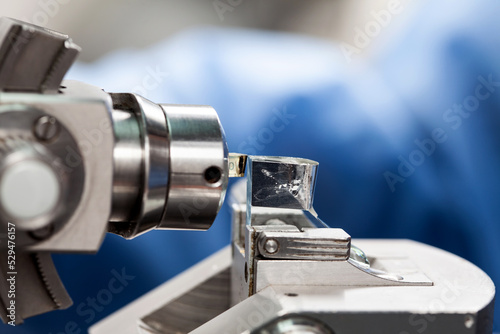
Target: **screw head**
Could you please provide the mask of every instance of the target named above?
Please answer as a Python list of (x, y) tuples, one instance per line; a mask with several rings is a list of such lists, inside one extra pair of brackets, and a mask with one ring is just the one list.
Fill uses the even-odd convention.
[(267, 239), (264, 245), (264, 247), (265, 251), (269, 254), (273, 254), (277, 252), (279, 249), (279, 243), (274, 239)]
[(50, 116), (41, 116), (35, 123), (33, 131), (36, 138), (42, 141), (50, 141), (54, 139), (58, 136), (60, 128), (59, 124), (55, 118)]

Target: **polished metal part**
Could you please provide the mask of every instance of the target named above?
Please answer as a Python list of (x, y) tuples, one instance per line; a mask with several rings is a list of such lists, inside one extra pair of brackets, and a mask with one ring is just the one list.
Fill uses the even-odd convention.
[[(85, 166), (80, 163), (69, 166), (65, 158), (70, 152), (79, 157), (81, 152), (76, 141), (68, 128), (62, 125), (58, 125), (58, 140), (46, 141), (40, 141), (32, 131), (33, 125), (38, 123), (40, 119), (49, 118), (54, 118), (54, 116), (49, 116), (43, 111), (33, 106), (22, 105), (14, 102), (0, 105), (0, 157), (0, 183), (2, 183), (2, 176), (11, 169), (26, 163), (35, 162), (41, 163), (51, 169), (59, 184), (60, 194), (56, 205), (49, 210), (35, 217), (26, 218), (12, 215), (3, 205), (8, 201), (0, 199), (0, 224), (7, 231), (7, 222), (14, 222), (18, 228), (16, 244), (19, 247), (34, 246), (50, 235), (62, 231), (78, 207), (84, 192), (85, 176)], [(6, 101), (0, 97), (0, 103)], [(43, 191), (41, 188), (35, 191)]]
[[(133, 98), (137, 103), (140, 110), (134, 110), (138, 115), (139, 123), (142, 129), (144, 163), (143, 168), (144, 178), (141, 195), (142, 199), (139, 221), (152, 226), (161, 221), (167, 198), (169, 179), (169, 168), (168, 131), (164, 112), (160, 106), (146, 99), (134, 95)], [(148, 225), (139, 229), (139, 233), (145, 232)]]
[(201, 283), (182, 296), (174, 300), (141, 319), (139, 325), (140, 331), (146, 333), (188, 333), (214, 318), (227, 310), (230, 306), (230, 268), (227, 269)]
[(115, 137), (114, 166), (113, 207), (108, 230), (127, 238), (132, 238), (151, 229), (208, 229), (212, 224), (224, 200), (228, 179), (228, 156), (224, 133), (215, 110), (207, 106), (194, 106), (158, 105), (133, 94), (111, 94), (114, 108), (113, 117)]
[[(137, 205), (141, 193), (143, 181), (143, 153), (141, 141), (141, 130), (135, 113), (117, 109), (114, 109), (112, 114), (115, 143), (113, 155), (114, 159), (112, 208), (109, 229), (120, 229), (112, 226), (119, 223), (124, 224), (134, 220), (138, 214)], [(127, 235), (135, 233), (134, 232), (120, 232)], [(121, 231), (126, 231), (126, 228), (120, 227)]]
[(54, 94), (58, 92), (64, 76), (80, 52), (80, 48), (71, 41), (66, 35), (44, 28), (13, 19), (2, 17), (0, 21), (0, 90), (5, 91), (50, 93)]
[(111, 94), (113, 101), (113, 126), (116, 142), (114, 154), (115, 170), (114, 168), (113, 205), (109, 227), (109, 231), (120, 235), (126, 238), (131, 238), (156, 227), (162, 218), (167, 198), (167, 191), (169, 180), (169, 147), (166, 118), (161, 107), (144, 98), (131, 94)]
[(228, 150), (225, 135), (216, 112), (213, 108), (206, 106), (162, 105), (168, 125), (170, 164), (168, 199), (159, 228), (194, 229), (206, 230), (211, 226), (224, 201), (228, 180)]
[[(114, 144), (110, 120), (111, 98), (100, 89), (77, 82), (65, 82), (64, 94), (9, 93), (0, 93), (0, 139), (6, 148), (0, 163), (6, 168), (31, 161), (35, 161), (47, 165), (57, 177), (61, 189), (59, 201), (56, 206), (45, 214), (29, 220), (11, 216), (1, 209), (1, 225), (6, 226), (9, 221), (16, 225), (16, 266), (18, 290), (16, 296), (17, 321), (21, 321), (25, 318), (70, 306), (71, 301), (61, 282), (48, 252), (94, 252), (98, 250), (106, 231), (106, 224), (111, 210), (113, 151)], [(57, 135), (49, 140), (38, 138), (34, 128), (39, 120), (45, 117), (57, 120), (58, 128)], [(9, 274), (5, 264), (0, 274), (0, 281), (5, 281)], [(1, 246), (3, 258), (7, 259), (6, 239)], [(7, 285), (0, 285), (0, 295), (4, 296), (8, 289)], [(2, 304), (5, 311), (8, 300), (3, 299)]]
[[(28, 138), (28, 143), (34, 143), (33, 147), (40, 145), (51, 154), (42, 154), (56, 171), (61, 180), (63, 192), (58, 208), (61, 218), (51, 221), (55, 228), (49, 238), (37, 240), (26, 248), (25, 251), (95, 252), (99, 249), (107, 229), (107, 223), (110, 216), (112, 197), (113, 161), (114, 139), (111, 118), (112, 105), (110, 96), (97, 87), (74, 81), (65, 81), (63, 94), (0, 93), (0, 117), (6, 117), (0, 121), (0, 138), (18, 135)], [(60, 130), (56, 140), (38, 141), (33, 132), (33, 127), (39, 118), (45, 116), (52, 117), (57, 120)], [(15, 154), (23, 155), (20, 150)]]
[(277, 259), (297, 259), (327, 261), (344, 261), (349, 258), (351, 237), (342, 229), (326, 229), (308, 228), (301, 231), (285, 231), (287, 232), (265, 230), (258, 234), (258, 239), (257, 243), (259, 252), (258, 254), (266, 258)]

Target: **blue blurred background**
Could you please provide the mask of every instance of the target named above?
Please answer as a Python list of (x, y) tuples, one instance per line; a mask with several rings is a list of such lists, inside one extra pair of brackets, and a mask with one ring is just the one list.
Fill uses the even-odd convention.
[[(500, 286), (500, 135), (500, 2), (491, 0), (461, 1), (279, 1), (235, 1), (220, 8), (217, 1), (169, 1), (119, 1), (58, 4), (58, 15), (48, 16), (48, 26), (70, 34), (84, 49), (82, 60), (67, 77), (98, 85), (111, 92), (136, 92), (156, 102), (211, 105), (218, 111), (227, 136), (230, 151), (253, 154), (298, 156), (318, 160), (320, 164), (315, 203), (316, 212), (331, 226), (344, 228), (353, 238), (409, 238), (445, 249), (469, 260), (487, 272), (496, 284)], [(228, 208), (224, 206), (211, 230), (207, 232), (157, 231), (128, 242), (110, 234), (97, 255), (56, 255), (54, 259), (62, 279), (74, 301), (72, 308), (27, 320), (25, 325), (13, 329), (0, 326), (1, 333), (65, 333), (65, 325), (72, 321), (83, 332), (94, 323), (228, 244), (230, 240), (230, 217)], [(110, 303), (89, 312), (89, 301), (105, 288), (117, 270), (132, 277), (122, 292), (115, 295)], [(1, 6), (20, 19), (34, 19), (41, 2), (32, 2), (38, 6), (28, 11), (6, 2)], [(495, 329), (500, 330), (500, 308), (496, 309)]]

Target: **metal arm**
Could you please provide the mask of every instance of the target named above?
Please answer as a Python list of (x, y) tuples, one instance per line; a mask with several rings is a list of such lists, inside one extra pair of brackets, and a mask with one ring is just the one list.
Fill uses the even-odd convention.
[[(15, 270), (9, 270), (6, 255), (0, 259), (3, 282), (10, 272), (16, 271), (19, 285), (24, 290), (16, 297), (18, 322), (27, 317), (70, 305), (71, 301), (58, 278), (48, 252), (94, 252), (98, 250), (106, 232), (114, 233), (128, 239), (153, 229), (187, 229), (206, 230), (211, 226), (224, 200), (228, 179), (228, 155), (224, 132), (214, 109), (208, 106), (160, 105), (134, 94), (109, 94), (98, 88), (79, 82), (61, 81), (80, 50), (66, 35), (15, 20), (2, 18), (0, 25), (0, 228), (6, 232), (10, 224), (15, 226), (15, 243), (18, 260)], [(3, 306), (9, 306), (8, 294), (0, 293)], [(0, 244), (6, 252), (6, 239)], [(6, 314), (2, 313), (2, 320), (7, 321)]]

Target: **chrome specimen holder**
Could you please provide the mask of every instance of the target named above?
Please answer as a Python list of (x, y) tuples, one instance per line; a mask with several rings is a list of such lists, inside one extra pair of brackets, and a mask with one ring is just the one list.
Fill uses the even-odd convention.
[[(62, 80), (81, 49), (66, 35), (13, 19), (0, 18), (0, 307), (0, 320), (21, 324), (25, 318), (71, 306), (72, 302), (60, 279), (51, 259), (51, 252), (84, 253), (97, 252), (107, 231), (129, 239), (154, 229), (186, 229), (205, 230), (210, 228), (224, 200), (229, 177), (227, 144), (217, 113), (209, 106), (157, 104), (135, 94), (106, 92), (102, 89), (81, 82)], [(14, 275), (18, 289), (13, 300), (6, 280)], [(15, 314), (6, 309), (15, 302)]]
[(354, 240), (342, 229), (328, 228), (317, 216), (312, 206), (317, 162), (303, 159), (271, 157), (248, 157), (246, 178), (232, 187), (229, 198), (233, 216), (232, 227), (232, 244), (90, 328), (91, 334), (105, 334), (113, 332), (154, 334), (167, 333), (221, 334), (412, 334), (416, 333), (437, 334), (491, 334), (495, 288), (490, 278), (476, 266), (452, 254), (436, 248), (408, 240)]

